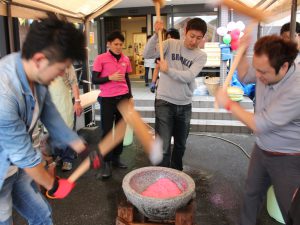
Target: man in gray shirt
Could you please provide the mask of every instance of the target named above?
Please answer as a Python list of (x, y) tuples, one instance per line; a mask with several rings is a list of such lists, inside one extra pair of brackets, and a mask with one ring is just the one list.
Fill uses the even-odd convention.
[[(182, 159), (185, 151), (187, 138), (189, 132), (191, 115), (193, 91), (195, 87), (195, 79), (202, 69), (206, 62), (207, 58), (206, 54), (198, 48), (207, 30), (207, 25), (201, 18), (193, 18), (187, 24), (184, 40), (169, 39), (163, 42), (164, 60), (159, 61), (161, 74), (155, 104), (155, 112), (156, 116), (155, 127), (156, 133), (163, 139), (163, 151), (164, 157), (161, 166), (170, 167), (180, 170), (183, 170)], [(158, 37), (157, 32), (163, 29), (163, 22), (156, 22), (155, 27), (155, 34), (149, 40), (145, 48), (144, 54), (144, 58), (155, 58), (159, 57), (159, 48), (157, 48)], [(174, 136), (174, 148), (171, 154), (171, 137)]]
[[(299, 66), (294, 63), (298, 53), (297, 44), (290, 41), (286, 41), (282, 38), (275, 35), (263, 37), (257, 41), (254, 48), (253, 64), (253, 69), (250, 69), (247, 74), (239, 74), (242, 81), (246, 83), (252, 82), (256, 82), (256, 107), (255, 113), (248, 112), (242, 108), (239, 104), (230, 100), (226, 92), (222, 90), (217, 91), (216, 98), (219, 105), (231, 111), (232, 114), (252, 129), (256, 136), (256, 142), (251, 156), (246, 184), (243, 207), (241, 213), (241, 225), (251, 225), (256, 224), (257, 215), (262, 206), (263, 200), (270, 185), (273, 185), (276, 197), (284, 219), (287, 221), (288, 211), (290, 207), (293, 195), (300, 184), (300, 100), (300, 73)], [(247, 60), (244, 56), (239, 66), (244, 66)]]

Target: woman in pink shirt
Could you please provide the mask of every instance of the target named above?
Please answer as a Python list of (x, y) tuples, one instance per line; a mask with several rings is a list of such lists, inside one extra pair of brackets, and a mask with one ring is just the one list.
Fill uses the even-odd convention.
[[(129, 77), (128, 75), (132, 70), (129, 58), (122, 54), (122, 50), (124, 41), (124, 37), (120, 31), (114, 31), (107, 37), (108, 46), (109, 50), (105, 53), (98, 55), (94, 61), (92, 79), (93, 84), (98, 84), (101, 91), (98, 98), (100, 104), (102, 131), (102, 138), (112, 129), (114, 123), (116, 124), (122, 117), (116, 106), (122, 99), (127, 98), (127, 99), (132, 98), (131, 87)], [(126, 168), (128, 167), (119, 160), (123, 149), (123, 142), (121, 142), (114, 150), (104, 157), (105, 162), (101, 176), (103, 178), (109, 178), (112, 174), (111, 169), (111, 165), (121, 168)]]

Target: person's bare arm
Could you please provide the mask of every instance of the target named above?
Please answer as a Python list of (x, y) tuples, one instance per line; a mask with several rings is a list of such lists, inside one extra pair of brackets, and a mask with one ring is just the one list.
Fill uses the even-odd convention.
[(80, 98), (80, 94), (79, 89), (77, 83), (73, 83), (72, 86), (72, 91), (74, 98), (75, 99), (73, 109), (74, 107), (74, 111), (78, 117), (81, 115), (83, 110), (81, 105)]
[(155, 68), (153, 72), (152, 81), (152, 83), (156, 83), (158, 77), (159, 71), (159, 64), (156, 64)]
[(254, 132), (258, 131), (255, 123), (254, 113), (246, 111), (245, 109), (241, 107), (238, 103), (233, 101), (229, 99), (227, 92), (221, 88), (219, 88), (215, 96), (219, 106), (220, 106), (230, 111), (233, 115), (234, 116), (248, 127)]

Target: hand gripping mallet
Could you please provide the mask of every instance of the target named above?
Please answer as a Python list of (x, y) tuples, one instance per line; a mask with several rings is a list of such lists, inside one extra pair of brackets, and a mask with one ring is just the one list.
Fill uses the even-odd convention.
[[(100, 151), (101, 155), (104, 156), (110, 152), (116, 146), (123, 140), (126, 128), (126, 124), (124, 120), (122, 118), (117, 124), (114, 131), (112, 130), (99, 142), (98, 147), (98, 151)], [(76, 169), (70, 176), (68, 179), (69, 181), (74, 183), (77, 180), (87, 171), (89, 170), (91, 165), (89, 157), (87, 157)]]

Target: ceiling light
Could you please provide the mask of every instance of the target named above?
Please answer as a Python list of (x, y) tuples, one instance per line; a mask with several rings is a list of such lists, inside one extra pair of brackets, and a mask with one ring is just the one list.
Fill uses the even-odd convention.
[(133, 19), (131, 18), (133, 17), (128, 17), (129, 20)]

